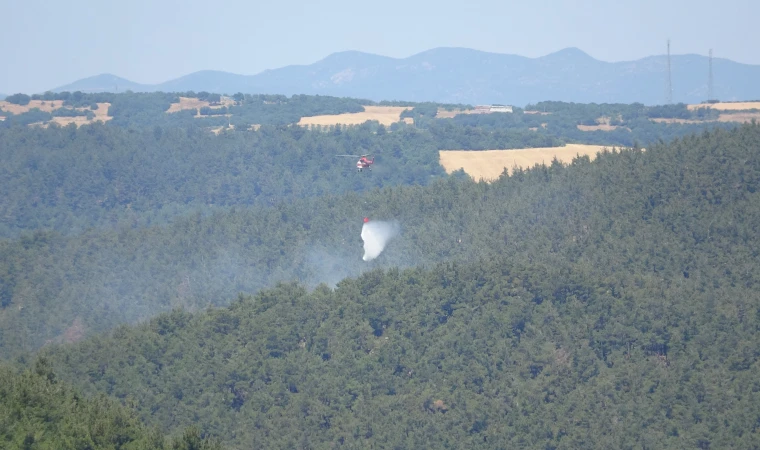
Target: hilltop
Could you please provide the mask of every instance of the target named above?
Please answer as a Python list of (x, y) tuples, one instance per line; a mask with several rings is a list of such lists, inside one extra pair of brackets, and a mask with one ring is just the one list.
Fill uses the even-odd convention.
[[(436, 48), (405, 58), (393, 58), (356, 51), (334, 53), (312, 64), (287, 66), (251, 75), (242, 75), (210, 70), (192, 73), (176, 79), (153, 85), (139, 84), (108, 74), (87, 78), (52, 90), (65, 91), (99, 92), (130, 89), (136, 92), (171, 91), (203, 91), (232, 94), (236, 92), (262, 94), (312, 94), (361, 98), (377, 101), (402, 98), (409, 101), (471, 104), (498, 103), (522, 106), (529, 103), (547, 100), (588, 103), (630, 103), (659, 104), (665, 101), (666, 57), (659, 55), (623, 62), (608, 62), (597, 60), (577, 48), (568, 48), (537, 58), (487, 52), (463, 48)], [(716, 94), (721, 100), (760, 99), (760, 85), (749, 81), (760, 79), (760, 66), (743, 64), (720, 58), (713, 58), (713, 68)], [(671, 55), (673, 94), (673, 102), (699, 103), (707, 99), (707, 81), (708, 59), (705, 55)]]
[(87, 93), (104, 92), (111, 92), (116, 93), (130, 90), (134, 92), (147, 92), (156, 91), (149, 85), (136, 83), (112, 74), (101, 74), (81, 79), (67, 85), (65, 89), (55, 89), (54, 92), (68, 91), (72, 92), (79, 91)]

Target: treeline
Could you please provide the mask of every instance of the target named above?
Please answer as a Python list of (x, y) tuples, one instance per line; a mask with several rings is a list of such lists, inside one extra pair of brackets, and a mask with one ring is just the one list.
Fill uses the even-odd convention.
[[(107, 115), (114, 117), (107, 123), (111, 126), (130, 127), (142, 127), (163, 126), (178, 127), (219, 126), (227, 123), (227, 118), (209, 118), (201, 121), (195, 118), (196, 110), (187, 110), (174, 113), (166, 113), (171, 104), (179, 102), (179, 97), (197, 98), (215, 104), (221, 100), (221, 95), (204, 92), (164, 93), (91, 93), (85, 94), (77, 91), (73, 93), (65, 92), (28, 96), (16, 94), (27, 97), (22, 101), (12, 95), (8, 101), (27, 105), (31, 99), (45, 101), (62, 100), (65, 108), (96, 108), (96, 103), (106, 102), (111, 104)], [(278, 125), (296, 123), (301, 117), (325, 114), (336, 114), (363, 111), (363, 105), (356, 100), (332, 97), (297, 95), (290, 97), (274, 95), (242, 95), (236, 96), (236, 105), (223, 110), (213, 109), (205, 114), (235, 114), (233, 121), (236, 126), (246, 128), (254, 124), (271, 124)], [(8, 113), (7, 118), (0, 127), (10, 127), (14, 125), (25, 125), (41, 120), (47, 121), (51, 119), (51, 114), (34, 111), (15, 115)]]
[(20, 105), (25, 105), (29, 104), (31, 100), (50, 101), (62, 101), (64, 106), (77, 107), (85, 107), (98, 102), (109, 102), (111, 97), (119, 94), (98, 93), (90, 94), (84, 93), (80, 91), (70, 92), (67, 91), (55, 93), (55, 92), (48, 91), (43, 94), (36, 94), (30, 95), (19, 93), (5, 97), (5, 101), (10, 103)]
[[(156, 126), (137, 130), (95, 124), (82, 127), (51, 127), (47, 129), (20, 127), (0, 130), (0, 149), (4, 162), (0, 170), (3, 194), (0, 200), (0, 236), (11, 237), (25, 230), (52, 229), (67, 233), (76, 233), (93, 226), (111, 226), (125, 222), (135, 226), (161, 223), (189, 211), (237, 205), (268, 205), (290, 199), (365, 190), (377, 187), (401, 184), (427, 184), (433, 177), (446, 175), (439, 164), (435, 137), (411, 128), (388, 134), (383, 126), (369, 125), (322, 132), (310, 131), (297, 126), (285, 127), (264, 126), (256, 132), (236, 131), (215, 136), (197, 128), (181, 129)], [(371, 173), (356, 174), (354, 160), (336, 155), (374, 153), (378, 161)]]
[(215, 440), (203, 436), (196, 426), (180, 427), (176, 437), (168, 437), (155, 426), (146, 426), (140, 419), (135, 409), (121, 405), (118, 401), (103, 394), (85, 397), (67, 383), (60, 381), (45, 358), (36, 360), (32, 368), (20, 371), (0, 363), (0, 447), (10, 449), (25, 449), (48, 448), (78, 450), (76, 449), (205, 450), (223, 449), (221, 445)]
[[(366, 190), (390, 185), (413, 184), (425, 185), (436, 177), (447, 176), (439, 163), (438, 150), (544, 147), (562, 145), (564, 141), (543, 131), (475, 128), (446, 123), (423, 129), (401, 123), (388, 129), (374, 121), (360, 126), (309, 130), (296, 126), (264, 126), (257, 131), (235, 129), (217, 137), (198, 128), (153, 127), (132, 129), (96, 124), (80, 127), (13, 127), (0, 130), (0, 152), (5, 160), (0, 172), (4, 194), (0, 201), (0, 237), (13, 237), (26, 230), (51, 229), (67, 233), (77, 233), (92, 226), (138, 226), (163, 223), (188, 212), (230, 206), (270, 205), (284, 200)], [(378, 159), (371, 173), (356, 175), (354, 160), (336, 155), (373, 153)]]
[[(41, 100), (45, 101), (62, 100), (68, 105), (73, 106), (84, 100), (94, 102), (109, 102), (115, 97), (123, 94), (105, 92), (99, 93), (84, 93), (80, 91), (71, 92), (67, 91), (57, 92), (48, 91), (42, 94), (29, 95), (21, 93), (8, 96), (4, 99), (10, 103), (23, 105), (28, 104), (30, 100)], [(323, 101), (333, 99), (339, 99), (364, 105), (376, 106), (421, 106), (429, 104), (429, 102), (412, 102), (393, 100), (374, 101), (369, 99), (351, 98), (340, 98), (328, 96), (312, 95), (295, 95), (290, 98), (301, 98), (306, 97)], [(289, 98), (285, 95), (275, 94), (245, 94), (241, 92), (230, 95), (234, 100), (243, 103), (263, 101), (275, 103), (288, 102)], [(197, 92), (193, 91), (183, 92), (153, 92), (145, 94), (160, 96), (171, 95), (195, 98), (213, 103), (219, 102), (227, 94), (216, 92), (212, 93), (204, 91)], [(468, 108), (472, 105), (439, 103), (435, 104), (447, 110)], [(135, 94), (128, 90), (124, 94)]]
[[(166, 92), (136, 93), (129, 91), (122, 93), (88, 93), (63, 91), (56, 93), (52, 92), (30, 95), (16, 93), (5, 100), (16, 104), (27, 105), (32, 100), (50, 101), (61, 100), (65, 108), (88, 108), (97, 109), (96, 103), (111, 103), (108, 114), (114, 118), (107, 123), (112, 126), (131, 127), (173, 126), (188, 127), (214, 127), (228, 124), (228, 118), (206, 117), (202, 120), (195, 118), (196, 110), (188, 110), (167, 114), (170, 104), (179, 102), (180, 97), (194, 98), (208, 102), (215, 106), (221, 105), (222, 95), (208, 92)], [(419, 104), (412, 102), (388, 101), (376, 102), (371, 100), (313, 95), (295, 95), (291, 96), (262, 94), (258, 95), (236, 93), (230, 97), (235, 102), (227, 106), (214, 108), (206, 107), (201, 112), (202, 116), (232, 114), (231, 123), (237, 127), (246, 129), (252, 125), (283, 125), (296, 123), (303, 117), (322, 115), (360, 112), (364, 110), (364, 105), (395, 106), (414, 106)], [(8, 118), (0, 127), (6, 127), (50, 120), (50, 115), (37, 110), (17, 115), (4, 113)], [(456, 105), (442, 104), (437, 106), (451, 109), (468, 105)]]
[(628, 121), (643, 117), (650, 118), (665, 118), (711, 120), (718, 119), (720, 111), (710, 108), (698, 108), (694, 110), (688, 109), (688, 105), (681, 103), (675, 104), (646, 106), (640, 103), (624, 104), (601, 104), (591, 103), (587, 104), (555, 101), (545, 101), (526, 105), (525, 110), (557, 114), (570, 115), (580, 118), (580, 125), (595, 125), (598, 118), (603, 117), (609, 117), (611, 125), (621, 125)]
[[(546, 103), (550, 105), (547, 109), (548, 114), (532, 114), (517, 110), (512, 113), (468, 114), (460, 114), (450, 119), (440, 119), (424, 122), (426, 128), (433, 129), (445, 127), (466, 127), (468, 133), (486, 132), (490, 130), (497, 130), (501, 132), (534, 130), (543, 139), (550, 139), (565, 143), (578, 143), (604, 145), (613, 145), (629, 147), (636, 145), (644, 146), (659, 141), (665, 142), (709, 129), (717, 128), (728, 129), (736, 127), (738, 123), (718, 122), (692, 123), (660, 123), (652, 121), (648, 117), (662, 117), (660, 112), (646, 112), (638, 110), (634, 105), (609, 105), (579, 104), (556, 102), (544, 102), (538, 105), (529, 105), (530, 109)], [(614, 129), (588, 131), (579, 129), (577, 125), (598, 125), (597, 120), (607, 116), (609, 125), (618, 126)], [(657, 106), (650, 111), (659, 111)]]
[(668, 277), (666, 283), (639, 271), (636, 284), (624, 286), (589, 276), (583, 269), (537, 263), (521, 266), (504, 257), (476, 265), (445, 264), (433, 270), (377, 271), (341, 282), (335, 291), (322, 286), (312, 292), (287, 284), (251, 297), (241, 297), (229, 307), (192, 315), (176, 310), (135, 328), (120, 327), (112, 335), (44, 351), (64, 377), (91, 394), (106, 393), (137, 405), (141, 418), (168, 431), (193, 423), (233, 448), (361, 447), (440, 448), (449, 445), (470, 448), (632, 448), (639, 446), (658, 448), (755, 448), (760, 434), (754, 423), (760, 415), (756, 392), (757, 344), (756, 321), (724, 309), (731, 300), (712, 301), (713, 287), (701, 293), (700, 282)]
[(353, 99), (319, 96), (295, 95), (289, 98), (283, 95), (245, 95), (237, 104), (229, 107), (228, 111), (232, 116), (233, 125), (240, 126), (255, 124), (271, 124), (276, 125), (297, 123), (302, 117), (331, 114), (354, 113), (364, 111), (363, 103)]
[[(81, 252), (53, 256), (50, 243), (30, 241), (19, 262), (35, 254), (52, 269), (34, 273), (38, 280), (52, 280), (37, 290), (62, 286), (73, 294), (75, 278), (119, 290), (120, 272), (106, 281), (109, 260), (134, 257), (155, 278), (173, 279), (157, 270), (169, 260), (200, 267), (199, 273), (209, 273), (212, 249), (220, 252), (229, 293), (241, 290), (240, 281), (266, 270), (304, 269), (309, 247), (324, 249), (315, 261), (321, 269), (330, 263), (331, 250), (355, 254), (344, 267), (360, 276), (313, 288), (287, 282), (252, 296), (241, 295), (229, 306), (192, 314), (178, 309), (135, 327), (119, 327), (109, 335), (42, 350), (60, 376), (90, 394), (105, 393), (137, 404), (141, 418), (168, 431), (193, 423), (236, 448), (348, 447), (583, 448), (756, 448), (760, 439), (758, 390), (760, 305), (757, 301), (760, 242), (754, 228), (760, 217), (760, 125), (745, 125), (730, 131), (716, 130), (674, 142), (578, 159), (567, 168), (556, 163), (507, 176), (491, 184), (444, 180), (427, 187), (397, 187), (315, 203), (296, 203), (262, 213), (238, 212), (189, 221), (168, 228), (160, 238), (129, 233), (93, 236), (76, 243), (57, 240), (57, 249), (67, 245)], [(374, 263), (358, 268), (360, 216), (399, 219), (403, 232)], [(192, 277), (188, 283), (175, 285), (188, 298), (209, 282)], [(260, 251), (268, 252), (268, 266), (244, 267)], [(58, 300), (55, 314), (61, 316), (71, 302)], [(243, 248), (250, 253), (236, 260), (229, 251)], [(103, 272), (74, 270), (88, 263)], [(138, 298), (165, 295), (152, 288)], [(427, 266), (402, 270), (404, 264)]]

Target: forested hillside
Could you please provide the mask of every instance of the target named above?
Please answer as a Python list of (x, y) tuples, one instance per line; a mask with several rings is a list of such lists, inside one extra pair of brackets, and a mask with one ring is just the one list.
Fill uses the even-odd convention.
[[(363, 104), (371, 104), (375, 102), (363, 103), (357, 99), (317, 96), (295, 95), (289, 97), (281, 95), (250, 95), (236, 94), (230, 107), (221, 106), (201, 111), (205, 117), (200, 119), (193, 117), (199, 112), (193, 109), (169, 113), (171, 105), (180, 101), (180, 97), (192, 98), (218, 106), (222, 97), (219, 93), (200, 92), (114, 93), (83, 93), (78, 91), (29, 95), (17, 94), (6, 99), (9, 103), (27, 105), (33, 100), (49, 102), (62, 101), (62, 106), (71, 111), (80, 108), (87, 109), (98, 103), (108, 103), (108, 115), (113, 118), (108, 124), (124, 127), (200, 127), (227, 125), (229, 120), (223, 114), (233, 114), (232, 124), (246, 128), (253, 124), (284, 125), (298, 122), (301, 117), (324, 114), (336, 114), (363, 111)], [(0, 128), (51, 120), (54, 114), (33, 110), (19, 114), (9, 114), (5, 122), (0, 124)], [(213, 114), (218, 117), (206, 117)]]
[[(441, 105), (423, 103), (407, 113), (415, 124), (394, 123), (390, 128), (371, 121), (358, 126), (309, 130), (293, 125), (265, 125), (255, 131), (240, 126), (216, 136), (208, 131), (205, 119), (193, 118), (194, 111), (165, 112), (175, 94), (50, 94), (45, 101), (64, 100), (71, 108), (109, 100), (114, 117), (105, 124), (42, 128), (16, 124), (10, 119), (0, 126), (0, 152), (4, 163), (0, 168), (0, 185), (5, 193), (0, 200), (0, 237), (16, 237), (23, 231), (50, 229), (67, 234), (76, 234), (90, 227), (146, 226), (165, 223), (178, 216), (233, 206), (268, 205), (297, 198), (333, 195), (391, 185), (424, 185), (445, 173), (438, 161), (438, 150), (470, 150), (554, 147), (570, 142), (623, 146), (646, 146), (659, 140), (667, 141), (709, 128), (733, 128), (737, 124), (709, 122), (682, 124), (653, 123), (649, 116), (679, 117), (709, 114), (688, 111), (684, 105), (645, 108), (641, 105), (580, 105), (550, 102), (532, 106), (539, 110), (548, 110), (547, 114), (503, 113), (479, 115), (460, 114), (448, 120), (435, 117)], [(280, 96), (240, 96), (239, 105), (230, 107), (233, 119), (221, 116), (219, 120), (249, 120), (234, 108), (260, 108), (261, 123), (294, 123), (305, 113), (350, 111), (361, 107), (358, 100), (295, 96), (290, 99)], [(373, 153), (378, 159), (371, 176), (356, 176), (353, 161), (335, 155)], [(608, 131), (585, 131), (577, 128), (605, 117), (620, 125)], [(187, 122), (166, 122), (155, 117), (182, 115), (189, 113)], [(40, 111), (28, 113), (27, 121), (37, 121)], [(189, 93), (211, 101), (214, 94)]]
[[(95, 226), (109, 226), (121, 222), (131, 226), (163, 223), (175, 216), (222, 206), (269, 205), (290, 199), (365, 190), (375, 187), (400, 184), (427, 184), (432, 177), (446, 174), (438, 162), (436, 142), (428, 135), (411, 128), (390, 134), (381, 126), (368, 125), (324, 133), (296, 127), (263, 127), (257, 132), (239, 131), (216, 136), (195, 128), (144, 128), (136, 130), (96, 124), (78, 128), (32, 128), (16, 127), (0, 131), (0, 152), (4, 160), (0, 173), (4, 195), (0, 199), (0, 236), (11, 237), (25, 230), (51, 229), (70, 234)], [(356, 174), (355, 160), (335, 156), (337, 154), (375, 153), (378, 162), (371, 173)]]
[[(2, 345), (5, 356), (41, 345), (41, 336), (76, 342), (82, 335), (175, 306), (223, 305), (239, 291), (251, 292), (277, 281), (301, 280), (304, 286), (286, 283), (253, 296), (240, 296), (231, 306), (194, 314), (178, 311), (72, 345), (50, 345), (43, 350), (61, 377), (86, 392), (102, 392), (136, 402), (142, 418), (169, 431), (194, 423), (236, 448), (350, 447), (585, 448), (757, 448), (760, 418), (758, 373), (758, 222), (760, 218), (760, 125), (745, 125), (731, 131), (716, 130), (669, 143), (602, 154), (596, 160), (578, 159), (567, 168), (558, 164), (521, 171), (490, 184), (453, 179), (435, 181), (429, 186), (388, 187), (371, 191), (182, 219), (169, 226), (132, 230), (94, 230), (72, 238), (46, 232), (3, 243)], [(360, 219), (364, 216), (399, 220), (403, 232), (376, 261), (361, 264)]]
[[(478, 114), (460, 114), (450, 119), (426, 119), (414, 121), (418, 126), (428, 128), (436, 136), (448, 134), (455, 130), (460, 133), (462, 128), (469, 129), (476, 129), (483, 132), (498, 130), (504, 132), (519, 130), (533, 130), (562, 143), (575, 143), (624, 146), (629, 147), (635, 145), (644, 146), (660, 140), (666, 142), (710, 128), (721, 128), (728, 129), (737, 126), (732, 122), (715, 122), (719, 115), (716, 111), (705, 108), (690, 110), (683, 104), (645, 107), (641, 104), (582, 104), (558, 102), (541, 102), (534, 105), (526, 105), (526, 111), (517, 109), (512, 113)], [(658, 123), (651, 119), (678, 119), (700, 121), (693, 123)], [(605, 126), (599, 127), (600, 121)]]
[(173, 438), (167, 438), (156, 426), (148, 427), (142, 422), (133, 409), (123, 406), (113, 399), (101, 394), (88, 398), (80, 394), (67, 383), (59, 381), (46, 360), (38, 358), (33, 368), (20, 372), (0, 363), (0, 447), (4, 449), (36, 449), (41, 448), (78, 450), (82, 449), (199, 450), (222, 449), (216, 441), (203, 438), (198, 428), (190, 426)]
[[(16, 94), (6, 99), (9, 104), (25, 106), (25, 112), (0, 110), (0, 115), (7, 116), (4, 122), (0, 122), (0, 128), (49, 122), (56, 115), (86, 115), (97, 109), (99, 103), (107, 105), (107, 116), (111, 117), (109, 125), (129, 128), (160, 127), (206, 128), (232, 124), (236, 128), (246, 130), (255, 125), (284, 125), (297, 123), (303, 117), (362, 112), (365, 106), (379, 105), (384, 106), (400, 105), (414, 107), (418, 103), (410, 102), (373, 101), (364, 99), (309, 95), (256, 95), (237, 93), (231, 96), (224, 96), (219, 93), (201, 92), (168, 92), (136, 93), (128, 91), (123, 93), (89, 93), (64, 91), (56, 93), (50, 92), (32, 95)], [(182, 98), (196, 101), (197, 107), (173, 109), (180, 105)], [(439, 104), (444, 108), (462, 108), (468, 105)], [(51, 112), (41, 110), (54, 104), (61, 106)]]

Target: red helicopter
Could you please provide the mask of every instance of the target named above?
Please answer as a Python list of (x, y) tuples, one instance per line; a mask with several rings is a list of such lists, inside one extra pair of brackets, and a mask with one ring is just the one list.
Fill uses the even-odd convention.
[(362, 155), (335, 155), (341, 157), (357, 157), (360, 159), (356, 163), (357, 171), (362, 172), (365, 168), (371, 171), (371, 166), (374, 162), (374, 156), (370, 159), (368, 158), (372, 154), (366, 154)]

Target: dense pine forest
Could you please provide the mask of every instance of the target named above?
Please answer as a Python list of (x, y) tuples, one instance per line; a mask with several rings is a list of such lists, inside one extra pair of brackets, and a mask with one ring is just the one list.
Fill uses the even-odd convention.
[[(226, 206), (272, 205), (291, 199), (366, 190), (387, 185), (411, 184), (424, 185), (437, 176), (446, 175), (440, 165), (434, 139), (411, 128), (394, 133), (373, 133), (369, 126), (323, 133), (296, 127), (263, 127), (256, 132), (227, 133), (219, 136), (193, 128), (161, 128), (130, 130), (99, 124), (81, 127), (41, 129), (16, 127), (0, 131), (0, 147), (5, 163), (0, 171), (8, 192), (0, 201), (0, 236), (13, 237), (26, 230), (51, 229), (67, 234), (79, 233), (91, 227), (114, 227), (117, 223), (133, 226), (163, 223), (192, 211), (207, 211)], [(335, 155), (374, 152), (380, 162), (369, 176), (355, 176), (355, 161)]]
[(212, 450), (224, 448), (216, 440), (203, 437), (198, 427), (190, 426), (175, 437), (169, 438), (155, 426), (149, 427), (142, 423), (134, 410), (124, 406), (102, 393), (90, 398), (84, 397), (68, 385), (57, 380), (55, 374), (45, 364), (45, 360), (38, 360), (33, 370), (16, 373), (6, 367), (0, 367), (0, 442), (4, 448), (54, 448), (58, 449), (109, 448), (121, 448), (167, 450)]
[[(31, 127), (13, 115), (0, 123), (0, 183), (0, 359), (0, 447), (23, 448), (337, 448), (760, 448), (760, 423), (758, 266), (760, 205), (760, 125), (727, 123), (653, 123), (651, 116), (692, 120), (713, 113), (688, 111), (685, 106), (581, 105), (550, 102), (528, 106), (539, 113), (436, 116), (439, 109), (463, 105), (410, 104), (414, 123), (307, 129), (292, 125), (301, 115), (357, 111), (363, 100), (297, 97), (265, 100), (290, 110), (288, 118), (253, 129), (234, 128), (214, 136), (191, 120), (148, 125), (150, 114), (94, 125)], [(557, 146), (568, 142), (600, 143), (611, 147), (595, 157), (518, 170), (491, 183), (475, 182), (462, 172), (447, 176), (438, 163), (437, 150)], [(401, 232), (375, 261), (363, 262), (360, 233), (364, 216), (399, 222)], [(375, 153), (380, 161), (370, 174), (356, 174), (352, 160), (334, 157), (346, 153)], [(583, 131), (580, 127), (602, 117), (613, 118), (615, 130)], [(163, 94), (154, 110), (162, 114), (177, 94)], [(83, 94), (68, 102), (119, 102)], [(119, 94), (147, 101), (160, 95)], [(239, 107), (263, 100), (242, 96)]]
[[(164, 224), (193, 212), (208, 212), (232, 206), (270, 205), (299, 198), (357, 192), (393, 185), (424, 185), (445, 174), (438, 162), (437, 150), (471, 150), (552, 147), (574, 142), (629, 147), (682, 137), (709, 128), (734, 128), (735, 122), (665, 123), (651, 122), (650, 117), (678, 118), (713, 118), (715, 112), (689, 111), (684, 104), (649, 108), (642, 105), (588, 105), (548, 102), (528, 106), (542, 114), (527, 114), (518, 107), (514, 113), (460, 114), (452, 118), (437, 118), (438, 110), (464, 108), (468, 105), (404, 104), (412, 109), (401, 115), (414, 119), (412, 125), (400, 121), (388, 127), (371, 120), (360, 126), (329, 126), (312, 129), (292, 125), (307, 115), (358, 112), (370, 101), (314, 96), (256, 96), (236, 94), (229, 118), (221, 115), (198, 119), (193, 110), (166, 113), (174, 101), (185, 95), (208, 102), (220, 100), (218, 93), (88, 94), (63, 92), (13, 98), (15, 103), (60, 101), (63, 107), (54, 111), (82, 112), (75, 109), (108, 104), (109, 121), (81, 127), (50, 124), (47, 129), (28, 125), (41, 120), (39, 108), (0, 120), (0, 176), (4, 194), (0, 200), (0, 238), (17, 238), (22, 232), (43, 229), (76, 235), (91, 227), (139, 227)], [(372, 153), (380, 160), (371, 177), (355, 177), (353, 162), (335, 155)], [(619, 124), (613, 129), (586, 131), (577, 128), (601, 120)], [(245, 120), (217, 137), (208, 131), (209, 127)], [(246, 114), (257, 110), (255, 118)]]

